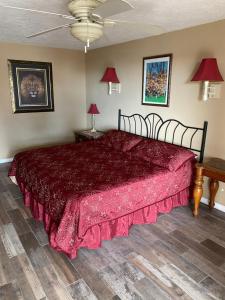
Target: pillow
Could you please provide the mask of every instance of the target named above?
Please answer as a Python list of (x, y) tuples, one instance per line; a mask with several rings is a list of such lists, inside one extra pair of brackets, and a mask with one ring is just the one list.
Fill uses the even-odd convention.
[(115, 130), (109, 130), (104, 136), (99, 139), (101, 142), (102, 143), (107, 146), (112, 147), (116, 150), (122, 151), (125, 152), (130, 150), (140, 142), (144, 139), (143, 138), (139, 136), (123, 131)]
[(143, 160), (168, 169), (171, 171), (175, 171), (183, 165), (186, 161), (195, 157), (195, 154), (192, 152), (179, 146), (173, 145), (165, 142), (159, 141), (152, 139), (145, 139), (136, 146), (129, 152), (134, 156), (143, 159)]

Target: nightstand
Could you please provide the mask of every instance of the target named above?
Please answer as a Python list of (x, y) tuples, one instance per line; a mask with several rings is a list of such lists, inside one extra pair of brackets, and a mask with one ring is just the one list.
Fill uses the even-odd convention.
[(219, 181), (225, 182), (225, 160), (224, 160), (217, 158), (211, 158), (207, 160), (200, 164), (200, 163), (196, 164), (195, 186), (194, 189), (194, 208), (193, 212), (194, 216), (198, 216), (199, 214), (199, 206), (200, 202), (203, 192), (203, 177), (205, 176), (209, 178), (210, 178), (209, 190), (210, 190), (209, 208), (211, 209), (214, 207), (215, 203), (215, 197), (219, 187)]
[(79, 131), (74, 133), (75, 135), (75, 142), (79, 142), (89, 140), (93, 140), (97, 139), (105, 134), (101, 131), (91, 132), (91, 130), (82, 130), (84, 131)]

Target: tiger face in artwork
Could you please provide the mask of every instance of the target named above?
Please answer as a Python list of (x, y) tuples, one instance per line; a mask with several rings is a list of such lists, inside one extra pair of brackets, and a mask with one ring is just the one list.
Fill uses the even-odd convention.
[(44, 87), (44, 85), (41, 79), (35, 75), (30, 74), (28, 75), (22, 79), (20, 86), (21, 90), (21, 96), (26, 100), (39, 100), (43, 97), (45, 92)]

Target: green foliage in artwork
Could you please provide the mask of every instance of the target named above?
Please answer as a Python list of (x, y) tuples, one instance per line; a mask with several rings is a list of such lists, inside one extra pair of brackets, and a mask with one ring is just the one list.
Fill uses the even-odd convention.
[(166, 104), (166, 96), (153, 97), (145, 96), (145, 101), (144, 101), (145, 103), (160, 104)]

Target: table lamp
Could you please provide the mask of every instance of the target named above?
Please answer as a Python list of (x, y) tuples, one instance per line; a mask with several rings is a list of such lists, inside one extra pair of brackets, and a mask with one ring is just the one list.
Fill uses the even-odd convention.
[(95, 125), (95, 116), (96, 114), (100, 114), (99, 110), (98, 109), (96, 104), (91, 104), (88, 111), (89, 112), (87, 113), (92, 115), (92, 127), (91, 132), (96, 132)]

